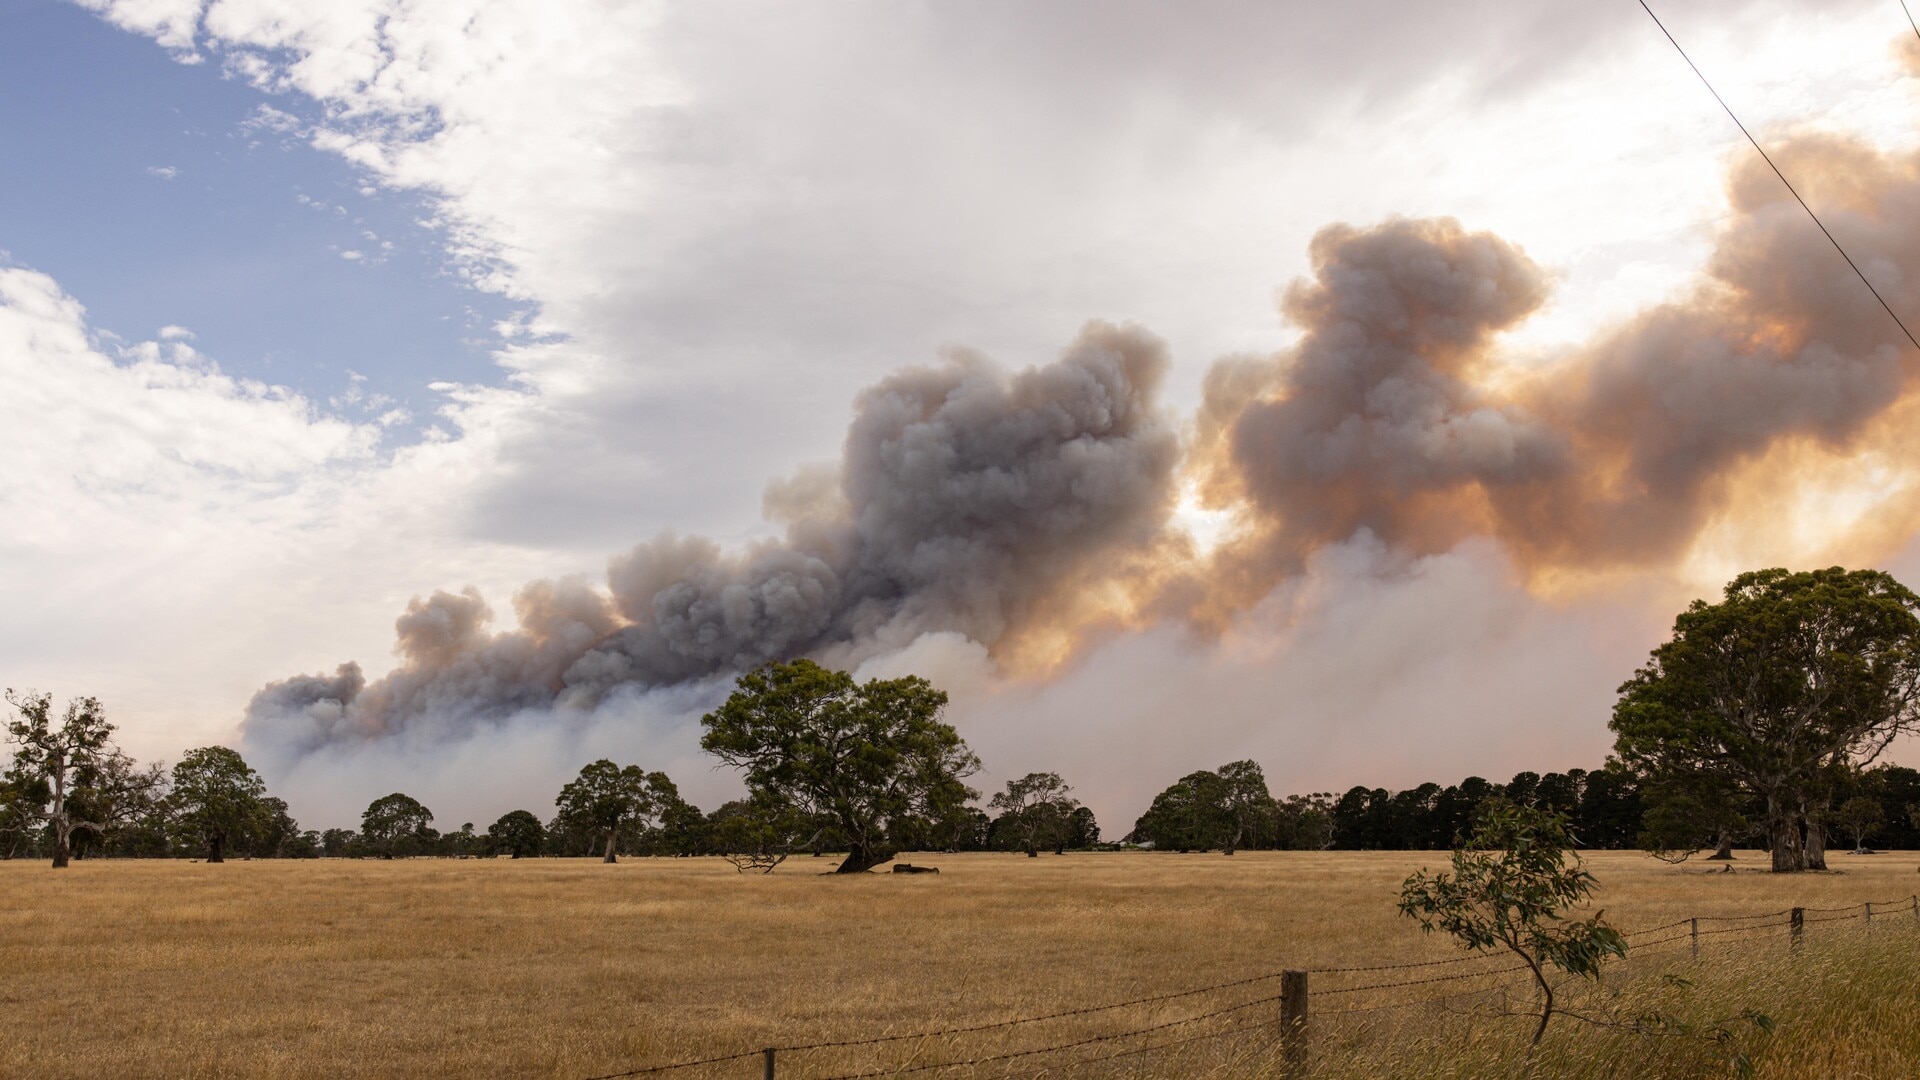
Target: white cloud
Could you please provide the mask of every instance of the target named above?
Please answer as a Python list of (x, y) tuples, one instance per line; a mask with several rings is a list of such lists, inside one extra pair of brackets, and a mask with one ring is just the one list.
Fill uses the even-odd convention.
[(256, 106), (252, 113), (240, 124), (241, 130), (250, 133), (270, 132), (280, 134), (287, 134), (299, 132), (305, 125), (297, 116), (268, 104), (263, 103)]
[(18, 267), (0, 270), (0, 453), (0, 611), (0, 645), (9, 684), (102, 696), (130, 748), (142, 756), (174, 756), (184, 747), (231, 738), (246, 698), (268, 679), (348, 653), (378, 660), (397, 599), (446, 571), (430, 569), (455, 542), (459, 555), (453, 588), (471, 581), (498, 593), (551, 565), (524, 552), (453, 540), (445, 525), (465, 483), (486, 471), (473, 446), (382, 451), (381, 424), (359, 424), (328, 413), (290, 390), (228, 375), (177, 335), (119, 346), (89, 331), (82, 307), (46, 275)]
[(197, 63), (200, 59), (192, 54), (198, 24), (204, 4), (203, 0), (74, 0), (81, 6), (99, 13), (114, 24), (124, 29), (149, 36), (184, 62)]
[(195, 339), (195, 335), (190, 329), (178, 325), (171, 324), (159, 328), (158, 337), (163, 341), (189, 341)]
[[(665, 523), (732, 533), (752, 530), (761, 481), (836, 444), (849, 395), (885, 371), (961, 342), (1021, 363), (1047, 357), (1089, 316), (1136, 318), (1171, 340), (1175, 405), (1193, 404), (1202, 368), (1223, 352), (1274, 347), (1287, 336), (1271, 312), (1271, 291), (1304, 269), (1305, 240), (1327, 220), (1444, 212), (1502, 230), (1566, 277), (1554, 307), (1515, 340), (1542, 351), (1661, 294), (1703, 258), (1705, 243), (1685, 231), (1719, 205), (1722, 158), (1738, 139), (1644, 21), (1578, 3), (1448, 6), (1372, 3), (1318, 9), (1238, 7), (1206, 19), (1143, 3), (983, 10), (860, 3), (830, 9), (610, 3), (222, 0), (204, 6), (129, 1), (107, 9), (130, 28), (192, 26), (258, 84), (311, 98), (326, 110), (311, 139), (384, 184), (428, 193), (467, 281), (531, 303), (567, 340), (500, 352), (523, 394), (463, 401), (463, 423), (494, 424), (514, 460), (476, 507), (472, 528), (525, 543), (613, 545)], [(1811, 21), (1780, 5), (1713, 5), (1676, 23), (1762, 126), (1820, 108), (1822, 121), (1889, 131), (1907, 118), (1882, 12), (1861, 0)]]
[(145, 169), (146, 174), (164, 180), (173, 180), (181, 173), (177, 167), (169, 166), (150, 166)]
[[(837, 446), (853, 390), (957, 342), (1024, 364), (1049, 358), (1086, 317), (1136, 318), (1172, 341), (1176, 404), (1191, 404), (1202, 368), (1227, 351), (1272, 349), (1288, 336), (1271, 313), (1272, 291), (1304, 269), (1306, 239), (1327, 221), (1437, 212), (1502, 231), (1563, 275), (1555, 304), (1514, 341), (1542, 353), (1660, 295), (1697, 265), (1737, 135), (1637, 13), (1583, 3), (1230, 6), (1211, 13), (1129, 2), (981, 8), (874, 3), (816, 7), (456, 0), (84, 0), (170, 50), (214, 49), (227, 72), (313, 105), (314, 123), (263, 103), (249, 129), (299, 137), (365, 171), (360, 196), (400, 187), (426, 195), (463, 279), (527, 305), (497, 327), (506, 389), (434, 382), (446, 402), (413, 449), (382, 456), (377, 433), (410, 420), (397, 408), (355, 425), (285, 393), (228, 378), (166, 336), (109, 358), (90, 345), (77, 308), (42, 279), (0, 312), (28, 342), (7, 359), (45, 361), (75, 426), (34, 456), (8, 496), (76, 546), (5, 566), (5, 598), (52, 621), (60, 647), (8, 638), (75, 685), (87, 685), (89, 626), (129, 696), (195, 739), (222, 732), (264, 678), (384, 655), (389, 620), (412, 592), (475, 583), (500, 599), (520, 577), (583, 569), (664, 524), (740, 538), (756, 533), (762, 482)], [(1216, 656), (1163, 632), (1114, 643), (1057, 687), (976, 686), (978, 699), (960, 704), (992, 753), (1018, 760), (1022, 727), (1062, 754), (1083, 739), (1133, 785), (1187, 750), (1157, 718), (1183, 713), (1166, 689), (1197, 681), (1217, 687), (1201, 766), (1244, 744), (1284, 777), (1283, 754), (1308, 752), (1339, 773), (1400, 715), (1505, 740), (1516, 752), (1593, 746), (1593, 710), (1527, 724), (1527, 712), (1553, 712), (1552, 678), (1591, 702), (1645, 644), (1642, 616), (1604, 607), (1559, 619), (1506, 586), (1496, 555), (1469, 549), (1396, 577), (1321, 567), (1311, 637), (1253, 630)], [(1852, 0), (1813, 13), (1778, 4), (1694, 4), (1673, 25), (1759, 131), (1801, 120), (1910, 141), (1910, 85), (1887, 50), (1895, 30), (1878, 6)], [(1527, 688), (1506, 711), (1473, 711), (1472, 664), (1487, 664)], [(967, 644), (935, 640), (914, 655), (965, 680)], [(1465, 629), (1450, 636), (1439, 611), (1457, 600)], [(1426, 759), (1439, 779), (1447, 743), (1435, 733)], [(49, 419), (21, 411), (16, 420), (39, 438)], [(300, 202), (346, 217), (347, 207), (302, 193)], [(37, 535), (11, 523), (0, 545)]]

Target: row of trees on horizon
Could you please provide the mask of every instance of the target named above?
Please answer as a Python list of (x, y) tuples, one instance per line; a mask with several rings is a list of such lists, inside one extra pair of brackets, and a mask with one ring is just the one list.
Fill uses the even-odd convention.
[[(218, 746), (190, 749), (173, 768), (138, 765), (116, 747), (99, 701), (81, 697), (56, 716), (49, 694), (7, 692), (12, 759), (0, 783), (0, 856), (49, 856), (57, 867), (75, 855), (158, 856), (446, 855), (725, 854), (741, 868), (769, 869), (793, 853), (843, 852), (839, 872), (863, 872), (907, 850), (1066, 850), (1099, 844), (1100, 828), (1059, 773), (1030, 773), (986, 800), (965, 782), (981, 765), (955, 729), (941, 720), (947, 696), (917, 676), (862, 682), (800, 658), (742, 674), (727, 701), (703, 718), (702, 748), (744, 775), (748, 796), (706, 813), (686, 802), (666, 774), (595, 760), (560, 790), (551, 817), (514, 809), (480, 833), (471, 823), (442, 834), (426, 806), (398, 791), (371, 803), (357, 829), (302, 830), (237, 751)], [(1616, 752), (1600, 770), (1518, 775), (1504, 785), (1473, 776), (1456, 784), (1273, 797), (1258, 763), (1244, 760), (1186, 775), (1158, 794), (1123, 841), (1177, 851), (1271, 848), (1452, 848), (1490, 805), (1527, 805), (1565, 816), (1584, 847), (1640, 847), (1674, 860), (1704, 849), (1725, 858), (1738, 841), (1761, 838), (1776, 870), (1824, 869), (1827, 833), (1920, 847), (1920, 772), (1874, 762), (1920, 715), (1920, 600), (1884, 572), (1831, 569), (1795, 574), (1776, 569), (1740, 575), (1717, 605), (1698, 600), (1676, 619), (1674, 634), (1622, 688), (1611, 723)]]
[[(224, 746), (189, 750), (171, 771), (112, 754), (68, 795), (75, 818), (101, 824), (71, 833), (71, 858), (204, 858), (582, 857), (731, 855), (756, 850), (756, 816), (749, 800), (728, 801), (708, 814), (685, 800), (667, 775), (600, 759), (563, 787), (549, 816), (513, 809), (482, 830), (470, 822), (442, 833), (430, 808), (402, 792), (374, 799), (355, 828), (303, 830), (238, 753)], [(1602, 849), (1652, 847), (1666, 854), (1661, 830), (1673, 828), (1671, 807), (1645, 797), (1641, 779), (1620, 767), (1545, 773), (1521, 772), (1503, 785), (1474, 775), (1452, 785), (1428, 783), (1397, 791), (1357, 786), (1342, 794), (1271, 795), (1259, 764), (1244, 760), (1186, 775), (1164, 789), (1124, 837), (1103, 844), (1099, 824), (1058, 773), (1036, 773), (1011, 781), (982, 808), (967, 805), (950, 821), (914, 820), (898, 826), (898, 850), (1057, 852), (1136, 846), (1176, 852), (1256, 850), (1445, 850), (1470, 831), (1477, 816), (1498, 801), (1564, 814), (1582, 847)], [(1920, 850), (1920, 771), (1890, 764), (1859, 772), (1831, 822), (1855, 843)], [(54, 830), (11, 774), (0, 794), (0, 859), (51, 857)], [(1750, 816), (1745, 828), (1716, 835), (1729, 848), (1762, 835)], [(814, 841), (812, 854), (843, 851), (846, 843), (829, 828)]]

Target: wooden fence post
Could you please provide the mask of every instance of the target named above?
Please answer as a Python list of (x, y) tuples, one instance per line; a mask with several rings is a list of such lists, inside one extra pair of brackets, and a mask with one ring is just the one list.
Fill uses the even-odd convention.
[(1284, 1071), (1289, 1080), (1302, 1080), (1308, 1073), (1309, 977), (1306, 971), (1289, 969), (1282, 972), (1281, 991), (1281, 1018)]
[(1801, 907), (1793, 907), (1790, 913), (1790, 944), (1793, 949), (1799, 949), (1802, 945), (1803, 941), (1805, 918), (1805, 909)]
[(775, 1080), (776, 1074), (776, 1049), (771, 1047), (764, 1050), (764, 1080)]
[(1873, 917), (1873, 907), (1872, 902), (1865, 902), (1865, 921), (1870, 927)]
[(1699, 930), (1698, 925), (1699, 919), (1696, 917), (1690, 919), (1691, 953), (1693, 959), (1698, 959), (1699, 951)]

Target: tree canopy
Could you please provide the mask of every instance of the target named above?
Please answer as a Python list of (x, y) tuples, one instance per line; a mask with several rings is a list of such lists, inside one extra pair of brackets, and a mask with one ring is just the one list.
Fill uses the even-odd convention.
[(680, 802), (677, 789), (663, 772), (648, 773), (635, 764), (622, 767), (607, 759), (600, 759), (583, 767), (578, 777), (564, 786), (556, 800), (560, 828), (589, 834), (603, 846), (603, 862), (614, 863), (623, 837), (636, 842), (655, 826), (662, 812)]
[(1444, 931), (1472, 951), (1502, 949), (1520, 958), (1529, 968), (1543, 1003), (1532, 1042), (1539, 1043), (1554, 1009), (1554, 991), (1544, 969), (1550, 965), (1576, 976), (1597, 979), (1604, 959), (1626, 955), (1626, 940), (1596, 913), (1585, 919), (1568, 919), (1566, 910), (1584, 902), (1596, 887), (1592, 875), (1581, 867), (1564, 814), (1500, 800), (1485, 806), (1473, 834), (1452, 854), (1450, 871), (1419, 871), (1405, 879), (1399, 903), (1401, 913), (1416, 920), (1425, 932)]
[(1270, 847), (1270, 834), (1275, 833), (1280, 815), (1258, 763), (1242, 759), (1223, 766), (1218, 770), (1201, 770), (1188, 774), (1160, 793), (1136, 824), (1135, 835), (1159, 848), (1183, 851), (1219, 848), (1229, 856), (1250, 839)]
[(538, 817), (529, 811), (523, 809), (508, 812), (489, 827), (487, 833), (487, 847), (491, 854), (507, 852), (515, 859), (540, 855), (545, 840), (544, 829)]
[[(222, 863), (229, 836), (243, 832), (272, 810), (264, 805), (265, 783), (237, 752), (222, 745), (187, 750), (173, 769), (170, 807), (179, 826), (204, 844), (207, 863)], [(278, 808), (284, 817), (285, 806), (282, 802)]]
[(1080, 804), (1071, 794), (1071, 789), (1057, 773), (1031, 773), (1008, 782), (1005, 790), (992, 796), (988, 806), (1000, 815), (996, 825), (1001, 833), (1016, 840), (1029, 857), (1036, 857), (1040, 847), (1052, 847), (1058, 854), (1072, 838), (1073, 814)]
[(390, 859), (398, 855), (412, 854), (417, 848), (438, 837), (430, 827), (433, 813), (412, 797), (397, 792), (374, 800), (362, 816), (361, 840), (383, 858)]
[(937, 818), (977, 794), (963, 783), (980, 765), (954, 728), (940, 720), (948, 696), (916, 676), (857, 684), (851, 675), (804, 659), (767, 665), (740, 677), (735, 690), (719, 709), (703, 717), (702, 747), (743, 772), (755, 802), (786, 807), (811, 822), (816, 834), (831, 827), (850, 847), (839, 873), (859, 873), (890, 860), (896, 852), (896, 835), (912, 821)]
[(1619, 758), (1647, 778), (1648, 786), (1699, 789), (1703, 776), (1754, 798), (1763, 808), (1773, 870), (1786, 872), (1825, 867), (1823, 816), (1838, 782), (1876, 758), (1900, 732), (1913, 729), (1920, 711), (1920, 599), (1883, 571), (1832, 569), (1795, 573), (1776, 568), (1742, 574), (1727, 586), (1721, 603), (1695, 602), (1676, 619), (1673, 634), (1621, 688), (1611, 723)]
[(45, 821), (53, 831), (52, 867), (63, 868), (69, 865), (74, 830), (101, 830), (105, 823), (99, 818), (76, 816), (86, 800), (77, 797), (104, 777), (103, 765), (119, 753), (110, 739), (115, 726), (108, 722), (98, 698), (86, 697), (70, 700), (62, 717), (54, 719), (51, 694), (30, 692), (18, 693), (9, 688), (5, 696), (15, 715), (8, 721), (7, 734), (15, 748), (6, 779), (22, 809), (32, 818)]

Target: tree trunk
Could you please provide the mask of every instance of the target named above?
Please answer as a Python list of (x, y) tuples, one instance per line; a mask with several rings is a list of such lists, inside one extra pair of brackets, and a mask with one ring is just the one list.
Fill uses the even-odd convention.
[(1723, 828), (1718, 832), (1716, 849), (1713, 855), (1709, 856), (1710, 860), (1728, 861), (1733, 859), (1733, 839), (1729, 831)]
[(1767, 828), (1771, 859), (1771, 871), (1779, 873), (1798, 872), (1805, 869), (1804, 849), (1801, 844), (1800, 823), (1783, 796), (1769, 795), (1767, 810)]
[(875, 846), (870, 849), (864, 845), (855, 843), (850, 846), (848, 854), (835, 871), (838, 874), (864, 873), (868, 870), (891, 860), (896, 852)]
[(1033, 839), (1029, 838), (1025, 846), (1025, 854), (1030, 858), (1037, 858), (1037, 845)]
[(1536, 1047), (1542, 1038), (1550, 1020), (1554, 1007), (1554, 996), (1551, 986), (1543, 976), (1536, 969), (1535, 976), (1544, 996), (1542, 1010), (1539, 1022), (1534, 1032), (1530, 1046), (1529, 1055), (1532, 1047)]
[(610, 830), (608, 835), (604, 854), (603, 863), (612, 864), (617, 862), (616, 852), (617, 830)]
[(1825, 856), (1826, 848), (1826, 830), (1824, 825), (1816, 821), (1805, 820), (1804, 863), (1806, 869), (1823, 871), (1827, 869)]
[(70, 853), (69, 840), (71, 829), (65, 806), (66, 758), (64, 753), (56, 753), (51, 760), (53, 785), (53, 795), (51, 821), (54, 834), (54, 844), (52, 868), (66, 868), (69, 864)]
[(1230, 857), (1234, 855), (1242, 837), (1244, 830), (1243, 826), (1237, 825), (1226, 839), (1223, 855)]
[(208, 835), (207, 840), (207, 853), (206, 862), (211, 863), (224, 863), (224, 832), (215, 832)]

